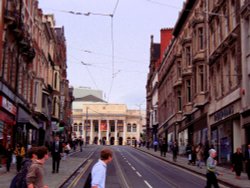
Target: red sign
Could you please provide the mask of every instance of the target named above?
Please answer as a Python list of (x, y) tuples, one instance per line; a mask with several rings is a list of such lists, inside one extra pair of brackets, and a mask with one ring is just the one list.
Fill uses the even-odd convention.
[(107, 131), (107, 122), (105, 121), (101, 121), (100, 130), (103, 131)]
[(14, 115), (16, 115), (16, 110), (17, 112), (16, 106), (11, 102), (9, 100), (2, 96), (0, 96), (0, 106)]

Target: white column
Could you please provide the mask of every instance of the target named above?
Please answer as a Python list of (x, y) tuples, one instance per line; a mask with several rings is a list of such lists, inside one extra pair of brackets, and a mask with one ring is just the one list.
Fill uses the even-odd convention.
[(88, 144), (92, 144), (93, 142), (93, 120), (90, 120), (90, 143)]
[(117, 120), (113, 120), (115, 121), (115, 136), (114, 145), (118, 145), (117, 134)]
[(123, 121), (123, 145), (126, 145), (126, 136), (127, 128), (126, 123), (127, 122)]
[(85, 123), (83, 119), (82, 123), (83, 129), (83, 138), (85, 143), (86, 139), (86, 132), (84, 131), (86, 131), (85, 127)]
[(110, 144), (110, 142), (108, 141), (110, 141), (109, 137), (110, 129), (109, 120), (105, 120), (107, 121), (107, 130), (106, 135), (107, 141), (106, 139), (106, 144)]
[(100, 131), (101, 124), (101, 120), (98, 120), (98, 145), (100, 145), (100, 142), (99, 142), (101, 138), (101, 129)]

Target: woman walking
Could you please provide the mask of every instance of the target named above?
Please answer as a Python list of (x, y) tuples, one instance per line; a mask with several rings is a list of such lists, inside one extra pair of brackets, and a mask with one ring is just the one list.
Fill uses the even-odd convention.
[(16, 156), (16, 164), (17, 172), (18, 172), (20, 171), (23, 158), (25, 155), (25, 151), (24, 147), (21, 146), (21, 144), (17, 144), (16, 148), (15, 149), (14, 153)]
[(241, 151), (241, 148), (237, 148), (235, 153), (233, 154), (232, 159), (233, 171), (235, 171), (236, 177), (236, 179), (240, 179), (240, 176), (243, 169), (243, 163), (244, 159), (243, 155)]

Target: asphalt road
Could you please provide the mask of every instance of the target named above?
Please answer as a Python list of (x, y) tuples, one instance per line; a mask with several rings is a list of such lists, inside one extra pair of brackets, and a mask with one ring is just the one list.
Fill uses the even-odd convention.
[[(194, 174), (181, 168), (177, 167), (159, 159), (128, 146), (106, 146), (112, 148), (114, 154), (112, 163), (109, 164), (107, 171), (106, 188), (197, 188), (201, 188), (205, 187), (206, 182), (205, 178)], [(92, 153), (87, 162), (80, 171), (77, 183), (73, 187), (82, 188), (87, 176), (95, 162), (98, 160), (100, 151), (102, 147), (98, 146), (88, 146), (91, 147), (95, 147), (95, 149), (88, 149), (83, 152), (76, 153), (76, 157), (82, 157), (86, 158), (87, 153), (93, 152)]]

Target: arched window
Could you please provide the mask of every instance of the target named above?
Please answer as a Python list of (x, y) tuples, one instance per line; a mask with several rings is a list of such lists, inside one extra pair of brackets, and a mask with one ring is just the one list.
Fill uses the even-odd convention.
[(129, 124), (131, 123), (127, 124), (127, 132), (131, 132), (131, 124)]
[(134, 124), (133, 123), (132, 132), (137, 132), (137, 126), (138, 125)]

